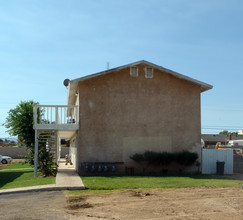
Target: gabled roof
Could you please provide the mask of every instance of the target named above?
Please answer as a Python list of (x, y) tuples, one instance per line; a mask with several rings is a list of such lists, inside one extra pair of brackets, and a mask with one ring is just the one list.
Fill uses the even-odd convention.
[(171, 75), (177, 78), (185, 80), (197, 85), (199, 85), (201, 88), (201, 92), (203, 92), (213, 88), (213, 86), (197, 80), (181, 74), (176, 72), (157, 65), (144, 60), (142, 60), (140, 61), (121, 66), (103, 71), (93, 74), (78, 78), (70, 81), (69, 85), (68, 94), (68, 105), (70, 105), (74, 104), (75, 96), (79, 82), (92, 78), (102, 75), (117, 71), (134, 66), (136, 66), (140, 64), (144, 64), (152, 67), (162, 71)]
[(227, 135), (221, 134), (202, 134), (201, 137), (204, 141), (205, 142), (225, 142), (227, 139), (228, 138)]
[[(228, 140), (228, 135), (222, 134), (202, 134), (201, 137), (205, 142), (226, 142), (224, 141)], [(231, 137), (232, 140), (243, 140), (243, 135), (238, 135), (232, 134)]]

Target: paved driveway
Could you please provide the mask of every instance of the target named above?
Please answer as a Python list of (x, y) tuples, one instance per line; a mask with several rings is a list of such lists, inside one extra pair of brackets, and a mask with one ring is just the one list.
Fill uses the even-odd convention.
[(26, 220), (35, 219), (41, 220), (43, 219), (47, 220), (58, 219), (74, 219), (73, 217), (65, 212), (66, 200), (64, 193), (60, 191), (53, 191), (49, 192), (40, 192), (22, 193), (2, 195), (0, 197), (0, 207), (1, 219), (14, 219), (18, 220), (22, 219)]

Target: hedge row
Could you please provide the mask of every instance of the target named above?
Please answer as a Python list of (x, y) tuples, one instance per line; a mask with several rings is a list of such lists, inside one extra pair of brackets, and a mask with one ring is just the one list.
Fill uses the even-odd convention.
[(139, 154), (137, 153), (129, 157), (133, 160), (138, 163), (142, 163), (145, 162), (149, 164), (150, 165), (168, 165), (172, 162), (174, 162), (181, 165), (188, 166), (193, 165), (196, 161), (198, 158), (198, 154), (194, 152), (185, 151), (172, 153), (168, 152), (159, 152), (147, 151), (142, 154)]

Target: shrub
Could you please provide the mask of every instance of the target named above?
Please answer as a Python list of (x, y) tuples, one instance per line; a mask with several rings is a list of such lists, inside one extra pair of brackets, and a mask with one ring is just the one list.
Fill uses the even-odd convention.
[[(57, 168), (57, 164), (54, 162), (53, 158), (53, 154), (48, 151), (45, 147), (40, 146), (39, 150), (38, 151), (38, 163), (37, 167), (38, 169), (41, 173), (43, 177), (52, 176), (56, 176)], [(33, 168), (34, 166), (34, 152), (30, 151), (28, 156), (24, 159), (26, 159), (25, 162), (30, 164)]]
[(137, 153), (135, 154), (131, 156), (130, 155), (130, 159), (134, 160), (135, 162), (140, 163), (144, 161), (144, 159), (145, 159), (143, 154), (139, 154)]
[(171, 163), (174, 159), (174, 157), (173, 153), (165, 152), (160, 152), (146, 151), (144, 154), (144, 158), (147, 163), (148, 161), (148, 164), (153, 165), (167, 165)]
[(142, 154), (135, 154), (129, 157), (133, 160), (138, 163), (145, 162), (149, 165), (168, 165), (172, 162), (174, 161), (175, 162), (178, 164), (185, 166), (189, 166), (195, 163), (195, 162), (198, 158), (198, 154), (194, 152), (185, 151), (173, 153), (167, 152), (159, 152), (147, 151)]
[(52, 154), (45, 148), (41, 148), (38, 153), (38, 167), (40, 171), (44, 177), (49, 176), (55, 176), (57, 171), (55, 164), (53, 161), (53, 154)]
[(145, 161), (150, 165), (159, 165), (160, 163), (160, 153), (150, 151), (146, 151), (144, 154)]
[(175, 160), (178, 164), (182, 165), (187, 166), (193, 165), (198, 158), (198, 154), (194, 152), (185, 151), (181, 152), (175, 153)]
[(160, 164), (164, 165), (167, 165), (174, 161), (175, 156), (174, 155), (173, 153), (167, 152), (163, 152), (162, 155), (163, 156), (161, 161), (163, 162)]

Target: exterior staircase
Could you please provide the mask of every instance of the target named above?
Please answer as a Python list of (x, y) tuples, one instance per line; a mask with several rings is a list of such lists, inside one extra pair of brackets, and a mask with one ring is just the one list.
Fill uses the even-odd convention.
[(43, 130), (38, 132), (38, 143), (39, 149), (44, 148), (46, 148), (53, 156), (54, 163), (55, 162), (57, 162), (57, 132), (54, 130)]
[(60, 156), (61, 144), (61, 139), (70, 140), (77, 132), (79, 128), (79, 106), (75, 105), (74, 106), (70, 105), (35, 105), (33, 109), (34, 117), (34, 123), (33, 127), (35, 131), (35, 163), (34, 176), (37, 177), (38, 153), (38, 149), (45, 147), (49, 152), (53, 154), (54, 158), (54, 162), (57, 163)]

